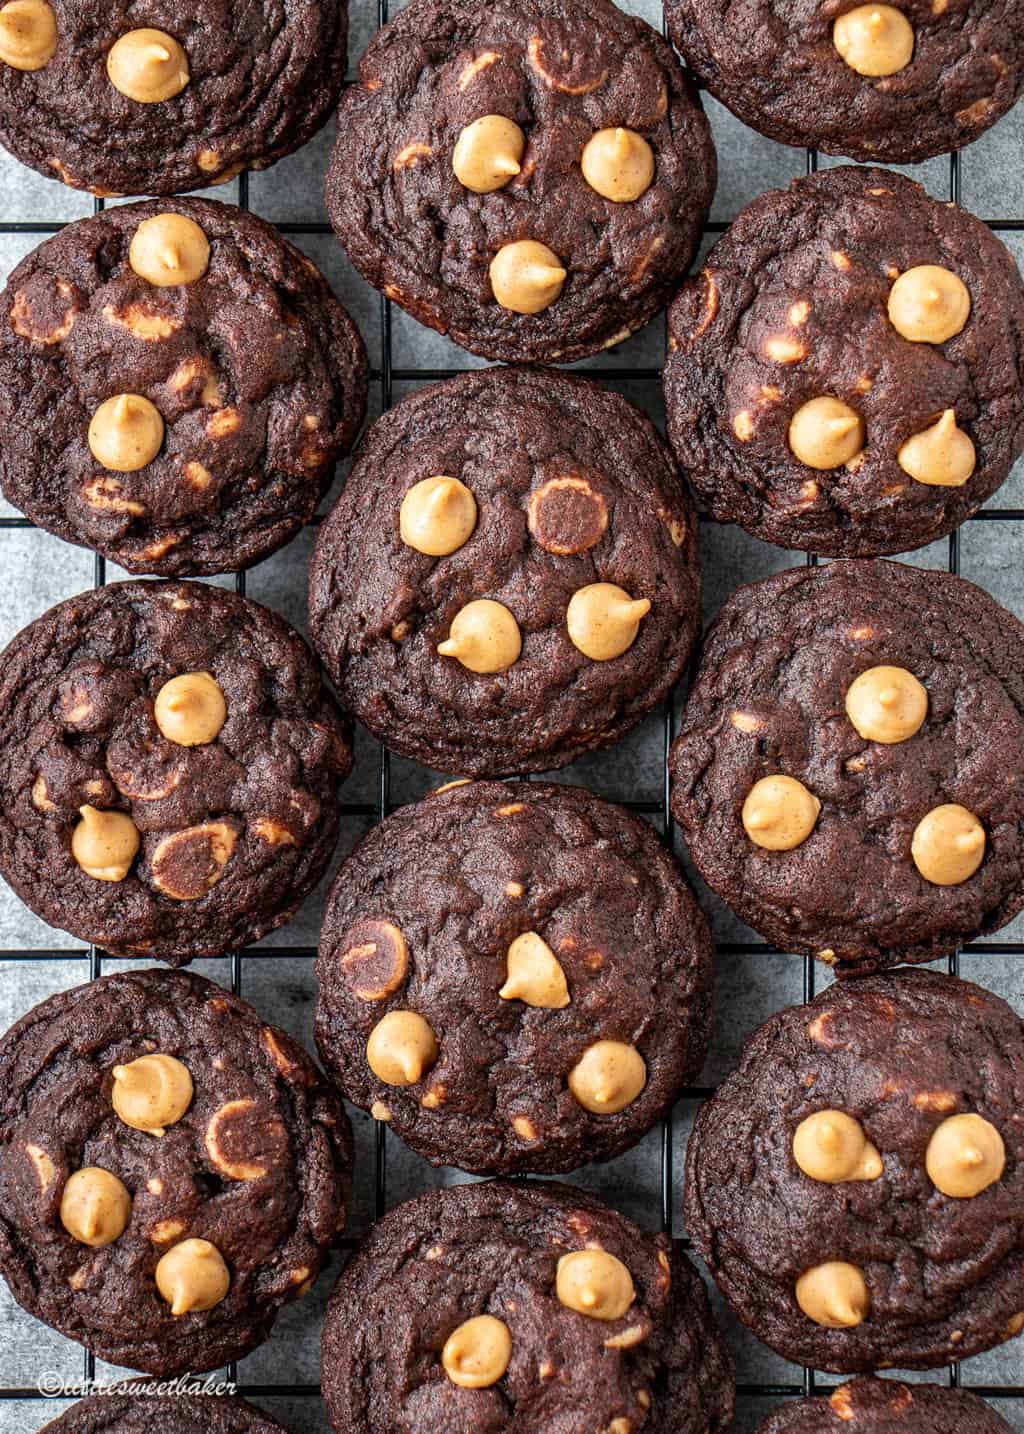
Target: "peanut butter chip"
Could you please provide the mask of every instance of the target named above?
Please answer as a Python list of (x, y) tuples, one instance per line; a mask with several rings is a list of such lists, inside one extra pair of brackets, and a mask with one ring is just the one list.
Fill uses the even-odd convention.
[(766, 850), (781, 851), (794, 849), (803, 843), (814, 829), (820, 812), (821, 802), (799, 780), (777, 774), (760, 779), (750, 790), (742, 808), (742, 823), (750, 840)]
[(481, 1315), (470, 1319), (456, 1328), (445, 1343), (442, 1354), (443, 1366), (450, 1380), (458, 1386), (472, 1389), (485, 1388), (494, 1384), (505, 1374), (511, 1358), (512, 1340), (509, 1328), (501, 1319), (488, 1315)]
[(935, 265), (920, 265), (906, 271), (893, 283), (888, 302), (888, 313), (890, 321), (900, 335), (913, 342), (942, 344), (961, 332), (966, 324), (971, 310), (971, 294), (959, 276), (944, 267)]
[(217, 1170), (231, 1180), (246, 1182), (261, 1179), (285, 1159), (287, 1151), (287, 1135), (279, 1118), (268, 1108), (249, 1098), (239, 1098), (222, 1105), (209, 1120), (204, 1139), (207, 1155)]
[(223, 727), (227, 716), (227, 708), (223, 692), (216, 680), (207, 672), (194, 672), (180, 675), (166, 682), (158, 692), (154, 706), (154, 718), (162, 734), (170, 741), (178, 745), (189, 747), (208, 744), (214, 741)]
[(901, 667), (881, 665), (869, 669), (859, 675), (847, 690), (845, 704), (847, 715), (861, 737), (884, 744), (901, 743), (916, 734), (926, 718), (928, 705), (927, 690), (910, 671)]
[(926, 1169), (934, 1185), (945, 1195), (956, 1198), (972, 1198), (1000, 1179), (1005, 1168), (1005, 1146), (999, 1130), (991, 1123), (976, 1114), (959, 1114), (944, 1120), (933, 1133), (926, 1153)]
[(375, 1075), (387, 1085), (410, 1086), (416, 1084), (436, 1062), (438, 1054), (437, 1040), (428, 1022), (418, 1013), (407, 1010), (394, 1010), (386, 1014), (371, 1032), (366, 1049), (367, 1062)]
[(635, 599), (621, 587), (608, 583), (595, 583), (577, 590), (569, 602), (566, 619), (570, 639), (580, 652), (592, 660), (603, 661), (615, 659), (625, 653), (636, 639), (642, 619), (652, 609), (649, 598)]
[(600, 541), (608, 527), (608, 508), (605, 498), (582, 477), (568, 475), (552, 478), (530, 494), (527, 510), (529, 530), (536, 543), (546, 551), (559, 555), (573, 555), (587, 550)]
[(57, 29), (53, 9), (43, 0), (11, 0), (0, 8), (0, 61), (19, 71), (36, 71), (45, 67), (53, 57), (57, 46)]
[(463, 186), (476, 193), (489, 193), (502, 188), (520, 172), (520, 164), (525, 148), (525, 137), (521, 128), (513, 121), (503, 116), (491, 114), (480, 117), (461, 131), (455, 146), (452, 163), (455, 176)]
[(611, 1040), (600, 1040), (589, 1047), (569, 1074), (568, 1082), (571, 1093), (581, 1106), (594, 1114), (611, 1115), (619, 1112), (634, 1102), (646, 1086), (647, 1070), (643, 1058), (634, 1046)]
[(631, 1306), (635, 1297), (634, 1284), (629, 1269), (614, 1256), (601, 1249), (587, 1249), (563, 1255), (557, 1263), (556, 1291), (559, 1301), (566, 1307), (591, 1318), (609, 1322), (621, 1318)]
[(491, 674), (504, 671), (518, 661), (522, 648), (521, 632), (514, 616), (504, 604), (488, 599), (478, 599), (470, 602), (457, 613), (451, 624), (449, 637), (438, 645), (437, 651), (442, 656), (455, 658), (468, 670), (478, 674)]
[(164, 423), (159, 411), (147, 398), (136, 394), (121, 394), (104, 401), (95, 412), (89, 426), (88, 443), (92, 454), (104, 468), (117, 472), (134, 472), (147, 466), (159, 453), (164, 438)]
[(887, 4), (865, 4), (837, 18), (833, 30), (833, 43), (840, 56), (851, 69), (866, 77), (882, 77), (896, 74), (908, 65), (913, 55), (915, 40), (913, 28), (902, 12)]
[(347, 933), (339, 962), (355, 996), (362, 1001), (378, 1001), (388, 998), (405, 983), (409, 962), (409, 949), (404, 933), (393, 923), (382, 919), (370, 918), (356, 923)]
[(976, 451), (973, 441), (957, 424), (955, 410), (947, 409), (933, 425), (907, 440), (898, 451), (898, 464), (912, 479), (925, 485), (956, 487), (963, 486), (974, 472), (976, 465)]
[(514, 312), (529, 315), (541, 312), (558, 299), (568, 273), (550, 248), (535, 240), (521, 240), (503, 246), (494, 257), (490, 266), (490, 279), (494, 298), (499, 305)]
[(137, 275), (157, 287), (191, 284), (206, 274), (210, 256), (210, 245), (202, 228), (192, 219), (173, 211), (150, 217), (139, 224), (132, 239), (129, 251), (129, 264)]
[(797, 1279), (795, 1291), (797, 1302), (805, 1314), (816, 1323), (828, 1328), (852, 1328), (863, 1322), (870, 1310), (870, 1296), (862, 1271), (853, 1265), (845, 1262), (826, 1262), (808, 1269)]
[(859, 414), (848, 405), (835, 397), (823, 396), (804, 403), (793, 415), (789, 429), (789, 445), (795, 457), (805, 465), (819, 471), (834, 469), (852, 461), (865, 447), (865, 424)]
[(171, 1314), (177, 1317), (193, 1312), (211, 1309), (224, 1299), (230, 1286), (230, 1277), (226, 1263), (217, 1248), (205, 1239), (192, 1238), (172, 1247), (159, 1261), (155, 1270), (155, 1281), (160, 1294), (169, 1305)]
[(129, 1127), (160, 1137), (165, 1134), (166, 1128), (178, 1122), (189, 1108), (193, 1095), (193, 1082), (188, 1068), (175, 1057), (159, 1053), (140, 1057), (130, 1063), (114, 1067), (111, 1101), (117, 1116)]
[(110, 81), (118, 91), (137, 102), (150, 104), (165, 101), (179, 94), (188, 84), (190, 76), (186, 55), (180, 44), (167, 33), (152, 27), (128, 31), (116, 41), (107, 55), (107, 71)]
[(517, 999), (534, 1008), (559, 1009), (569, 1005), (570, 999), (565, 974), (550, 946), (536, 932), (526, 932), (517, 937), (507, 949), (507, 978), (499, 993), (500, 998), (506, 1000)]
[(984, 828), (976, 816), (959, 804), (943, 804), (931, 810), (918, 824), (913, 835), (911, 849), (913, 860), (919, 872), (927, 881), (940, 886), (958, 885), (972, 877), (980, 865), (985, 854), (986, 836)]
[(400, 536), (406, 545), (429, 556), (446, 556), (458, 550), (467, 542), (477, 524), (477, 505), (471, 490), (457, 478), (446, 476), (432, 476), (417, 482), (405, 495), (400, 509)]
[(237, 841), (237, 832), (225, 822), (209, 822), (174, 833), (162, 839), (154, 851), (150, 861), (152, 882), (163, 894), (176, 901), (199, 900), (219, 883), (233, 854)]
[(793, 1141), (793, 1156), (800, 1169), (812, 1179), (829, 1184), (878, 1179), (884, 1171), (879, 1151), (867, 1138), (863, 1128), (857, 1120), (838, 1110), (827, 1109), (816, 1112), (802, 1121), (795, 1131)]
[(72, 1174), (65, 1185), (60, 1206), (60, 1220), (67, 1231), (77, 1242), (96, 1248), (111, 1244), (122, 1234), (130, 1219), (132, 1205), (130, 1193), (116, 1176), (99, 1167), (85, 1167)]
[(140, 844), (139, 832), (131, 818), (124, 813), (98, 809), (89, 805), (79, 808), (82, 820), (75, 828), (71, 840), (71, 852), (78, 866), (93, 879), (118, 883), (127, 876)]
[(590, 139), (582, 151), (581, 164), (583, 175), (590, 187), (603, 197), (615, 202), (633, 202), (644, 194), (653, 180), (655, 166), (653, 150), (647, 140), (631, 129), (619, 127), (599, 130)]

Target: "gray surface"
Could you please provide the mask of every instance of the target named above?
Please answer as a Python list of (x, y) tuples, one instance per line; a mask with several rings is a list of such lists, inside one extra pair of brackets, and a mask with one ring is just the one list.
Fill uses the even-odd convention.
[[(746, 1034), (779, 1007), (802, 999), (803, 964), (791, 956), (750, 953), (719, 956), (717, 1039), (702, 1082), (711, 1084), (731, 1069)], [(92, 584), (93, 556), (33, 530), (4, 533), (0, 569), (0, 643), (55, 602)], [(322, 892), (308, 901), (297, 921), (265, 942), (265, 953), (242, 961), (241, 992), (312, 1049), (311, 1018), (314, 990), (310, 958), (286, 955), (287, 949), (316, 943), (322, 899)], [(761, 139), (710, 101), (722, 172), (713, 218), (725, 221), (760, 192), (805, 171), (805, 155)], [(1024, 217), (1024, 105), (962, 157), (962, 200), (986, 218)], [(81, 1349), (23, 1315), (0, 1285), (0, 1385), (30, 1387), (45, 1370), (76, 1381), (84, 1368)], [(318, 1371), (318, 1328), (331, 1277), (281, 1319), (271, 1341), (241, 1364), (240, 1382), (261, 1385), (316, 1381)], [(664, 730), (654, 718), (611, 752), (589, 758), (561, 775), (611, 797), (661, 801)], [(301, 153), (249, 180), (249, 202), (271, 220), (315, 224), (325, 220), (320, 186), (331, 138), (324, 132)], [(1024, 525), (973, 521), (960, 534), (960, 569), (1024, 618)], [(648, 1227), (659, 1222), (661, 1140), (657, 1131), (634, 1151), (607, 1166), (580, 1173), (578, 1180)], [(728, 528), (705, 527), (703, 547), (709, 615), (734, 587), (799, 560)], [(0, 152), (0, 219), (60, 223), (90, 212), (91, 200), (19, 166)], [(49, 994), (88, 978), (87, 958), (17, 960), (0, 955), (0, 1030)], [(312, 541), (308, 532), (248, 575), (247, 591), (305, 628), (305, 573)], [(359, 280), (330, 236), (309, 234), (296, 241), (320, 263), (362, 327), (376, 370), (383, 360), (378, 297)], [(5, 888), (0, 887), (0, 951), (75, 952), (74, 940), (36, 920)], [(393, 361), (395, 368), (464, 367), (477, 362), (395, 310)], [(768, 1351), (723, 1313), (742, 1383), (800, 1384), (801, 1371)], [(387, 1193), (389, 1204), (429, 1186), (465, 1178), (431, 1168), (388, 1136)], [(961, 971), (1024, 1007), (1024, 959), (983, 953), (963, 956)], [(964, 1385), (1003, 1386), (1024, 1382), (1020, 1342), (962, 1365)], [(373, 1127), (368, 1118), (355, 1112), (359, 1157), (353, 1230), (364, 1230), (373, 1214)], [(660, 320), (612, 354), (581, 366), (597, 370), (660, 363), (665, 323)], [(316, 1397), (267, 1397), (262, 1401), (298, 1434), (327, 1430), (321, 1406)], [(56, 1415), (58, 1405), (34, 1401), (0, 1402), (0, 1434), (26, 1434)], [(357, 770), (344, 792), (348, 802), (376, 800), (379, 748), (361, 733)], [(398, 803), (423, 793), (435, 779), (409, 762), (391, 762), (391, 800)], [(674, 1123), (672, 1166), (677, 1213), (686, 1137), (696, 1103), (682, 1101)], [(737, 943), (755, 938), (704, 890), (701, 894), (721, 940)], [(357, 57), (376, 25), (376, 3), (355, 0), (352, 55)], [(910, 170), (942, 199), (950, 196), (950, 163), (944, 158)], [(615, 385), (661, 420), (659, 385), (628, 379)], [(751, 1432), (776, 1399), (741, 1395), (736, 1430)], [(4, 273), (38, 241), (32, 235), (0, 235), (0, 272)], [(1024, 501), (1024, 472), (1018, 471), (991, 505), (1007, 506)], [(944, 542), (913, 556), (913, 562), (944, 568), (950, 551)], [(198, 969), (226, 984), (231, 978), (229, 961), (203, 962)], [(660, 24), (658, 0), (637, 0), (624, 6)], [(1024, 1402), (999, 1403), (1015, 1428), (1024, 1432)], [(362, 833), (366, 823), (349, 818), (340, 856)], [(215, 192), (220, 199), (238, 201), (237, 182)], [(373, 387), (372, 412), (381, 411), (382, 383)], [(1010, 236), (1017, 257), (1024, 256), (1024, 236)], [(1024, 922), (1001, 936), (1020, 939)], [(395, 383), (396, 398), (413, 385)]]

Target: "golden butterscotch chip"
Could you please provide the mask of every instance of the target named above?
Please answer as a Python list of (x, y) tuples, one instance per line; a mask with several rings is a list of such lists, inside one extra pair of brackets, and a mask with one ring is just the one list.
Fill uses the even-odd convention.
[(479, 599), (470, 602), (460, 610), (452, 621), (448, 638), (439, 644), (437, 650), (441, 656), (456, 658), (467, 669), (478, 674), (492, 674), (504, 671), (517, 661), (522, 651), (522, 637), (514, 615), (501, 603), (488, 599)]
[(943, 266), (933, 265), (920, 265), (907, 270), (897, 278), (890, 291), (888, 313), (890, 321), (898, 332), (910, 341), (941, 344), (960, 333), (967, 323), (971, 310), (970, 292), (959, 276)]
[(549, 480), (530, 494), (527, 505), (528, 527), (535, 542), (546, 551), (559, 555), (573, 555), (587, 550), (600, 541), (609, 526), (608, 506), (604, 496), (585, 479), (575, 475), (562, 475)]
[(400, 510), (400, 533), (403, 543), (428, 556), (447, 556), (462, 547), (474, 531), (477, 521), (477, 505), (472, 491), (457, 478), (441, 475), (426, 478), (416, 483), (405, 495)]
[(571, 1093), (581, 1106), (594, 1114), (603, 1115), (616, 1114), (634, 1102), (644, 1089), (647, 1081), (647, 1069), (643, 1057), (634, 1046), (614, 1040), (599, 1040), (587, 1048), (569, 1074), (568, 1083)]
[(619, 657), (631, 647), (638, 634), (641, 622), (652, 607), (648, 598), (634, 598), (620, 586), (609, 583), (595, 583), (576, 590), (568, 605), (566, 619), (569, 636), (575, 647), (591, 660), (606, 661)]
[(904, 742), (917, 733), (925, 720), (928, 708), (928, 693), (922, 683), (905, 668), (887, 665), (879, 665), (866, 670), (857, 677), (847, 690), (845, 701), (846, 712), (855, 729), (866, 740), (887, 744)]
[(227, 717), (227, 706), (222, 689), (209, 672), (194, 672), (182, 674), (166, 682), (159, 690), (154, 705), (154, 718), (162, 734), (175, 744), (188, 747), (208, 744), (216, 739), (223, 727)]
[(177, 1123), (189, 1109), (193, 1096), (193, 1082), (188, 1067), (175, 1057), (161, 1052), (142, 1056), (127, 1064), (114, 1066), (112, 1073), (111, 1103), (117, 1115), (127, 1126), (162, 1138), (168, 1127)]
[(182, 1316), (191, 1312), (212, 1309), (224, 1299), (230, 1287), (230, 1275), (226, 1264), (218, 1249), (206, 1239), (192, 1238), (172, 1247), (157, 1263), (154, 1276), (159, 1293), (169, 1305), (172, 1316)]
[(521, 933), (510, 945), (507, 954), (507, 978), (499, 993), (500, 998), (506, 1000), (517, 999), (532, 1007), (547, 1009), (561, 1009), (571, 1002), (564, 970), (551, 948), (535, 931)]
[(381, 918), (368, 918), (356, 923), (346, 934), (344, 947), (339, 958), (339, 963), (354, 994), (360, 1000), (373, 1002), (385, 999), (396, 992), (405, 983), (409, 964), (409, 948), (405, 935), (395, 923)]
[(213, 821), (185, 829), (163, 838), (152, 853), (150, 865), (152, 883), (165, 895), (177, 901), (196, 900), (207, 894), (222, 878), (235, 849), (238, 837), (237, 831), (225, 821)]
[(561, 293), (567, 274), (556, 254), (544, 244), (534, 240), (519, 240), (500, 248), (490, 263), (490, 278), (493, 295), (499, 305), (516, 313), (531, 315), (541, 312), (555, 302)]
[(630, 1271), (618, 1258), (601, 1249), (585, 1249), (562, 1256), (558, 1261), (556, 1277), (556, 1291), (559, 1301), (566, 1307), (591, 1318), (609, 1322), (621, 1318), (635, 1301), (635, 1289)]
[(520, 172), (520, 164), (525, 148), (525, 136), (519, 125), (504, 116), (489, 114), (478, 118), (461, 131), (454, 149), (452, 163), (456, 178), (468, 189), (476, 193), (490, 193), (502, 188)]
[(210, 245), (201, 226), (186, 216), (172, 211), (149, 217), (138, 225), (129, 247), (129, 263), (135, 273), (158, 288), (193, 283), (206, 273), (210, 256)]
[(78, 866), (93, 879), (118, 883), (127, 876), (140, 845), (139, 832), (131, 818), (123, 812), (98, 809), (90, 805), (80, 807), (81, 820), (74, 829), (71, 840), (71, 852)]
[(873, 1181), (883, 1174), (883, 1165), (878, 1150), (868, 1139), (860, 1122), (840, 1110), (826, 1109), (814, 1113), (802, 1121), (795, 1131), (793, 1141), (793, 1156), (800, 1169), (812, 1179), (826, 1183), (843, 1183), (849, 1181)]
[(479, 1315), (466, 1321), (455, 1329), (445, 1343), (442, 1353), (442, 1364), (450, 1380), (460, 1387), (476, 1389), (489, 1387), (502, 1378), (508, 1367), (512, 1352), (512, 1339), (510, 1330), (504, 1321), (489, 1315)]
[(114, 87), (129, 98), (146, 104), (166, 101), (180, 93), (190, 81), (187, 57), (179, 42), (164, 31), (148, 27), (130, 31), (120, 37), (111, 48), (107, 57), (107, 74)]
[(759, 779), (751, 789), (742, 807), (742, 822), (749, 839), (766, 850), (780, 851), (791, 850), (802, 844), (815, 828), (821, 806), (820, 801), (797, 779), (778, 774)]
[(972, 877), (980, 866), (985, 853), (986, 841), (985, 829), (975, 815), (959, 804), (944, 804), (932, 809), (918, 824), (912, 837), (911, 852), (916, 868), (927, 881), (940, 886), (958, 885)]
[(896, 74), (909, 64), (914, 52), (915, 40), (914, 30), (904, 14), (889, 4), (864, 4), (838, 17), (833, 28), (833, 43), (840, 56), (851, 69), (866, 77), (882, 77)]
[(865, 448), (866, 434), (864, 421), (852, 407), (832, 396), (821, 396), (805, 403), (795, 412), (790, 422), (788, 438), (791, 451), (800, 462), (818, 471), (824, 471), (839, 467), (853, 460)]
[(900, 467), (915, 481), (932, 486), (955, 487), (963, 486), (974, 472), (976, 465), (976, 453), (975, 446), (969, 435), (959, 428), (954, 409), (946, 409), (934, 424), (907, 440), (900, 448), (897, 456)]
[(581, 158), (581, 168), (588, 185), (604, 198), (620, 203), (633, 202), (646, 192), (653, 180), (655, 168), (654, 153), (648, 141), (632, 129), (617, 127), (598, 130), (584, 146)]
[(67, 1231), (77, 1242), (96, 1248), (104, 1247), (118, 1239), (127, 1226), (131, 1215), (132, 1203), (129, 1191), (118, 1177), (99, 1167), (84, 1167), (71, 1175), (64, 1188), (60, 1209), (60, 1220)]
[(410, 1086), (419, 1082), (437, 1060), (438, 1047), (435, 1035), (429, 1023), (417, 1012), (406, 1010), (394, 1010), (386, 1014), (371, 1032), (366, 1049), (367, 1062), (375, 1075), (387, 1085)]
[(53, 9), (43, 0), (10, 0), (0, 8), (0, 61), (16, 70), (27, 72), (36, 71), (45, 67), (54, 56), (57, 46), (57, 27)]
[(809, 1268), (797, 1280), (795, 1290), (796, 1300), (803, 1312), (816, 1323), (828, 1328), (852, 1328), (863, 1322), (870, 1310), (870, 1295), (862, 1271), (851, 1263), (831, 1261)]
[(133, 472), (147, 466), (159, 452), (163, 442), (164, 424), (160, 413), (148, 399), (138, 394), (123, 393), (106, 400), (95, 411), (88, 430), (88, 444), (93, 455), (106, 469), (118, 472)]
[(975, 1197), (1002, 1177), (1006, 1161), (1004, 1140), (996, 1126), (976, 1113), (952, 1115), (938, 1126), (930, 1139), (926, 1155), (927, 1172), (934, 1185), (946, 1196), (963, 1199)]

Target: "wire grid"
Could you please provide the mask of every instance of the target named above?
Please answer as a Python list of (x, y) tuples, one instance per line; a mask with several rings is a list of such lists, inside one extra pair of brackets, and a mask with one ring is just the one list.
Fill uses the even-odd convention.
[[(380, 294), (379, 311), (382, 363), (369, 377), (381, 386), (383, 413), (392, 407), (394, 383), (442, 381), (464, 371), (459, 368), (396, 368), (392, 362), (392, 301)], [(676, 695), (672, 693), (663, 705), (661, 717), (665, 767), (660, 801), (621, 801), (617, 804), (656, 822), (669, 848), (675, 850), (677, 836), (670, 809), (671, 784), (666, 761), (676, 732)], [(382, 745), (378, 754), (375, 802), (341, 802), (342, 816), (382, 822), (392, 811), (390, 753)], [(790, 1398), (827, 1393), (836, 1383), (821, 1384), (814, 1370), (803, 1366), (799, 1383), (741, 1382), (736, 1388), (740, 1398)], [(672, 1114), (661, 1123), (659, 1195), (661, 1231), (672, 1235), (674, 1199)], [(243, 961), (302, 958), (311, 962), (318, 954), (314, 946), (279, 946), (235, 951), (229, 955), (230, 990), (241, 995)], [(242, 1397), (320, 1397), (320, 1383), (261, 1383), (238, 1381), (236, 1363), (227, 1366), (227, 1376)], [(387, 1126), (375, 1121), (373, 1185), (375, 1219), (387, 1210)], [(69, 948), (57, 952), (39, 948), (0, 951), (2, 961), (80, 961), (83, 952)], [(593, 376), (605, 381), (660, 381), (661, 367), (603, 367)], [(779, 954), (767, 942), (716, 941), (716, 957)], [(5, 221), (0, 214), (0, 235), (25, 234), (47, 236), (64, 227), (61, 222)], [(973, 515), (967, 522), (1024, 522), (1024, 507), (989, 507)], [(971, 1392), (993, 1400), (1024, 1399), (1024, 1385), (970, 1385)], [(1024, 942), (968, 943), (963, 951), (1024, 957)], [(329, 223), (276, 222), (275, 227), (283, 233), (311, 237), (332, 234)], [(961, 202), (961, 155), (949, 155), (949, 200)], [(815, 996), (816, 961), (807, 955), (803, 959), (802, 983), (804, 1003)], [(36, 1387), (0, 1386), (0, 1401), (36, 1399), (40, 1394)], [(987, 221), (995, 233), (1024, 232), (1024, 217)], [(89, 979), (94, 980), (102, 974), (105, 952), (91, 944), (88, 949)], [(948, 571), (960, 574), (959, 531), (948, 538)], [(713, 1095), (716, 1087), (689, 1086), (680, 1093), (679, 1101), (701, 1101)], [(249, 174), (244, 169), (238, 177), (238, 206), (249, 210)], [(96, 1366), (94, 1354), (82, 1349), (85, 1388), (92, 1388)], [(35, 527), (26, 517), (0, 517), (0, 531)], [(98, 552), (94, 558), (94, 588), (106, 585), (106, 560)], [(705, 237), (721, 234), (729, 227), (726, 221), (708, 221), (704, 230)], [(377, 0), (378, 27), (389, 22), (389, 0)], [(951, 1388), (961, 1387), (959, 1364), (951, 1363), (946, 1374)], [(806, 173), (818, 172), (818, 151), (806, 150)], [(235, 592), (246, 595), (246, 573), (234, 574)], [(959, 951), (948, 957), (948, 971), (959, 975)], [(351, 1251), (359, 1241), (347, 1236), (340, 1243), (342, 1251)], [(93, 205), (94, 214), (102, 213), (106, 202), (97, 196)], [(817, 555), (806, 555), (807, 566), (818, 566)], [(667, 357), (667, 324), (664, 320), (664, 352)], [(713, 521), (701, 514), (701, 526)]]

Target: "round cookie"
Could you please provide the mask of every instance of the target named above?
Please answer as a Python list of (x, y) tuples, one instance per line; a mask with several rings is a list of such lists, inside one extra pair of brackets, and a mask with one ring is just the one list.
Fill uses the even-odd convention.
[(336, 1434), (434, 1434), (500, 1434), (513, 1427), (525, 1434), (583, 1434), (641, 1428), (648, 1434), (712, 1434), (729, 1426), (733, 1408), (732, 1364), (714, 1324), (704, 1286), (678, 1244), (648, 1234), (581, 1191), (559, 1184), (494, 1182), (432, 1191), (395, 1208), (374, 1227), (338, 1281), (328, 1309), (322, 1341), (323, 1392)]
[(348, 727), (323, 685), (317, 663), (301, 638), (281, 618), (251, 601), (212, 586), (186, 583), (122, 583), (88, 592), (58, 605), (17, 635), (0, 659), (0, 873), (41, 918), (115, 954), (145, 955), (178, 964), (250, 945), (291, 918), (322, 875), (337, 842), (337, 787), (351, 767)]
[(488, 782), (455, 786), (399, 811), (372, 831), (342, 867), (329, 896), (320, 946), (316, 1035), (322, 1058), (348, 1099), (374, 1114), (431, 1161), (483, 1173), (564, 1172), (633, 1146), (669, 1110), (683, 1086), (701, 1068), (710, 1036), (713, 952), (705, 920), (679, 868), (648, 824), (574, 786)]
[(103, 1394), (82, 1400), (44, 1428), (39, 1434), (285, 1434), (281, 1425), (247, 1402), (236, 1398), (196, 1395), (177, 1395), (173, 1397), (116, 1395)]
[(699, 624), (701, 582), (696, 557), (696, 517), (667, 447), (649, 420), (623, 398), (587, 380), (547, 371), (493, 369), (464, 375), (406, 397), (371, 428), (341, 496), (319, 534), (310, 574), (310, 618), (314, 642), (348, 709), (391, 748), (444, 772), (477, 775), (524, 773), (558, 767), (617, 739), (659, 704), (682, 674)]
[(232, 206), (193, 199), (119, 206), (70, 225), (33, 251), (14, 271), (0, 300), (0, 479), (6, 498), (49, 532), (97, 550), (132, 573), (211, 574), (248, 567), (283, 546), (312, 516), (363, 419), (367, 380), (366, 354), (357, 329), (313, 263), (264, 222)]
[(1024, 446), (1024, 361), (1018, 336), (1024, 323), (1024, 286), (1012, 257), (985, 225), (964, 210), (932, 200), (918, 184), (888, 171), (843, 167), (815, 174), (760, 197), (744, 211), (709, 255), (703, 275), (685, 285), (670, 311), (670, 346), (664, 381), (670, 438), (699, 498), (718, 520), (737, 522), (754, 535), (782, 546), (831, 555), (866, 556), (910, 550), (950, 533), (999, 488)]
[(10, 0), (0, 11), (0, 141), (20, 160), (50, 178), (100, 194), (170, 194), (225, 182), (245, 168), (263, 169), (310, 140), (334, 108), (344, 81), (347, 47), (347, 0), (290, 0), (286, 8), (260, 0), (251, 5), (156, 0), (141, 13), (125, 0), (97, 7), (86, 0)]
[(327, 180), (327, 203), (334, 228), (360, 274), (418, 319), (475, 353), (502, 361), (567, 362), (613, 347), (645, 324), (663, 307), (695, 255), (714, 190), (717, 165), (709, 128), (696, 95), (669, 46), (651, 27), (604, 0), (498, 0), (484, 7), (472, 0), (414, 0), (373, 39), (339, 108), (339, 135)]
[(810, 1004), (778, 1012), (748, 1040), (739, 1067), (701, 1108), (688, 1146), (685, 1212), (688, 1232), (726, 1299), (763, 1342), (788, 1359), (822, 1369), (851, 1372), (883, 1367), (930, 1368), (992, 1348), (1024, 1329), (1024, 1249), (1019, 1216), (1024, 1190), (1024, 1134), (1018, 1114), (1024, 1094), (1024, 1024), (1006, 1002), (970, 983), (934, 971), (906, 970), (832, 985)]
[(908, 1384), (861, 1376), (837, 1388), (828, 1398), (802, 1399), (786, 1405), (760, 1425), (757, 1434), (843, 1434), (851, 1423), (859, 1434), (1012, 1434), (1012, 1427), (983, 1400), (966, 1391), (929, 1384)]
[(816, 148), (858, 160), (909, 163), (963, 147), (979, 137), (1014, 105), (1024, 87), (1024, 49), (1020, 0), (899, 0), (899, 5), (866, 5), (860, 0), (837, 0), (825, 6), (813, 0), (757, 0), (743, 8), (722, 0), (665, 0), (666, 17), (672, 40), (711, 93), (750, 126), (783, 143)]
[[(702, 877), (744, 920), (783, 950), (815, 955), (847, 974), (907, 961), (930, 961), (1006, 924), (1023, 908), (1024, 798), (1015, 779), (1024, 737), (1024, 627), (979, 588), (950, 574), (880, 561), (849, 561), (787, 571), (734, 592), (706, 638), (701, 665), (670, 760), (673, 811)], [(961, 808), (971, 820), (949, 823), (949, 807)], [(778, 817), (800, 818), (789, 837)], [(780, 806), (772, 798), (781, 776), (785, 788)], [(930, 850), (919, 833), (938, 829)], [(936, 855), (958, 869), (935, 869)]]
[(0, 1042), (0, 1269), (22, 1307), (105, 1360), (161, 1375), (208, 1370), (244, 1355), (267, 1338), (280, 1308), (309, 1289), (344, 1224), (351, 1167), (351, 1133), (342, 1105), (305, 1052), (283, 1032), (265, 1024), (247, 1003), (192, 973), (146, 970), (113, 975), (51, 997), (24, 1016)]

